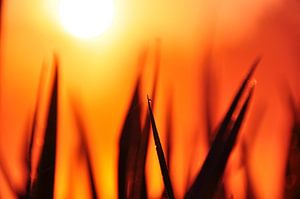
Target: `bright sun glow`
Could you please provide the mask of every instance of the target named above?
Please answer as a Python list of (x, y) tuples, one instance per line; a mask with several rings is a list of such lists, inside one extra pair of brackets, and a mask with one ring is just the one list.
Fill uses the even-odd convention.
[(81, 38), (92, 38), (98, 36), (107, 30), (111, 25), (113, 20), (114, 12), (113, 0), (61, 0), (59, 10), (60, 14), (60, 18), (65, 29), (74, 35)]

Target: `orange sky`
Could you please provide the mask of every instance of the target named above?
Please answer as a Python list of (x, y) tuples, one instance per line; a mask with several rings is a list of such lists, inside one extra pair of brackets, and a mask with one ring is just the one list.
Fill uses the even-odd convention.
[[(173, 90), (175, 129), (174, 134), (176, 146), (174, 150), (172, 176), (177, 196), (183, 196), (187, 172), (188, 148), (195, 131), (204, 132), (204, 113), (201, 86), (202, 63), (207, 50), (211, 50), (214, 70), (218, 78), (219, 90), (214, 121), (215, 126), (220, 121), (234, 93), (251, 63), (257, 55), (262, 55), (263, 59), (255, 76), (258, 82), (248, 121), (242, 134), (247, 138), (251, 132), (251, 122), (255, 120), (259, 108), (265, 106), (266, 112), (252, 149), (250, 163), (256, 190), (261, 198), (280, 198), (284, 168), (283, 161), (288, 140), (287, 131), (289, 127), (289, 119), (279, 82), (288, 79), (295, 95), (299, 89), (298, 85), (299, 69), (300, 7), (296, 0), (283, 1), (279, 0), (251, 1), (232, 0), (228, 1), (153, 1), (115, 0), (116, 14), (113, 26), (105, 33), (98, 38), (87, 41), (78, 39), (63, 30), (58, 19), (57, 10), (58, 0), (20, 0), (4, 1), (4, 19), (2, 51), (2, 75), (0, 153), (10, 169), (9, 174), (18, 185), (22, 185), (21, 147), (24, 137), (23, 129), (29, 112), (33, 109), (42, 62), (50, 68), (53, 52), (59, 55), (61, 65), (60, 112), (56, 190), (57, 198), (65, 198), (71, 161), (76, 161), (72, 156), (77, 144), (69, 103), (70, 96), (76, 97), (81, 104), (89, 132), (88, 139), (90, 143), (99, 191), (104, 198), (116, 197), (116, 174), (118, 136), (132, 92), (133, 87), (139, 70), (136, 66), (138, 54), (142, 47), (149, 45), (149, 53), (146, 70), (150, 75), (143, 75), (144, 84), (143, 97), (148, 93), (152, 80), (155, 37), (161, 38), (162, 42), (158, 95), (155, 112), (158, 127), (163, 140), (165, 109), (169, 93)], [(148, 168), (149, 191), (153, 197), (159, 196), (162, 186), (157, 160), (152, 140), (150, 140)], [(86, 175), (74, 172), (74, 189), (79, 197), (87, 191), (83, 188), (75, 188), (86, 180)], [(228, 185), (236, 186), (244, 172), (237, 168), (233, 173), (229, 172)], [(207, 151), (200, 147), (206, 144), (199, 140), (199, 159), (193, 167), (193, 175), (198, 169)], [(231, 167), (236, 169), (238, 162), (238, 149), (232, 160)], [(0, 193), (0, 198), (4, 198), (3, 193), (7, 194), (2, 174), (0, 174), (0, 184), (6, 191)], [(74, 169), (84, 168), (84, 164), (77, 163)], [(242, 198), (243, 194), (235, 190), (236, 198)]]

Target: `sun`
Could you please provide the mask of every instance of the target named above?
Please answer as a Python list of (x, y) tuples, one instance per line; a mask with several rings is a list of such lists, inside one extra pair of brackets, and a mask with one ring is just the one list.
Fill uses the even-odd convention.
[(60, 19), (65, 29), (72, 34), (77, 37), (87, 39), (96, 37), (100, 35), (106, 31), (112, 24), (114, 15), (114, 9), (113, 0), (60, 0), (59, 11)]

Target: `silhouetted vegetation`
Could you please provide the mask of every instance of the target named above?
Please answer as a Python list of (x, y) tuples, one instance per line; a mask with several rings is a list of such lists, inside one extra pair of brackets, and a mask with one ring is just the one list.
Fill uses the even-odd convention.
[[(142, 102), (146, 102), (146, 97), (141, 95), (143, 72), (138, 74), (131, 99), (128, 105), (118, 144), (118, 165), (117, 169), (118, 179), (118, 199), (129, 199), (150, 198), (147, 189), (146, 169), (151, 129), (156, 149), (162, 179), (164, 183), (164, 188), (161, 198), (176, 198), (176, 192), (172, 186), (171, 161), (175, 145), (173, 143), (173, 103), (174, 99), (170, 98), (166, 116), (166, 134), (165, 151), (163, 148), (153, 112), (153, 108), (156, 98), (158, 79), (158, 74), (160, 66), (160, 39), (156, 44), (154, 63), (154, 74), (151, 97), (147, 97), (148, 111), (144, 122), (142, 115)], [(212, 123), (212, 117), (214, 106), (212, 98), (216, 87), (212, 73), (209, 69), (211, 62), (209, 54), (204, 64), (208, 66), (203, 74), (205, 80), (203, 89), (205, 94), (204, 105), (206, 125), (206, 141), (210, 149), (198, 173), (191, 184), (187, 179), (187, 188), (184, 198), (188, 199), (199, 198), (203, 199), (222, 198), (231, 198), (226, 195), (223, 179), (228, 161), (237, 142), (238, 137), (241, 133), (240, 129), (248, 112), (255, 88), (254, 72), (261, 59), (256, 59), (239, 87), (223, 119), (215, 132)], [(0, 171), (9, 187), (18, 199), (54, 198), (57, 152), (59, 91), (60, 87), (59, 75), (60, 67), (58, 58), (54, 56), (52, 85), (49, 94), (49, 104), (45, 131), (43, 136), (39, 159), (36, 170), (36, 176), (33, 176), (33, 150), (36, 137), (41, 95), (44, 88), (44, 69), (42, 72), (34, 110), (25, 130), (28, 139), (24, 139), (24, 162), (26, 174), (26, 181), (23, 189), (18, 188), (12, 181), (5, 163), (0, 156)], [(293, 125), (290, 131), (291, 135), (289, 149), (286, 163), (285, 188), (284, 197), (290, 199), (300, 198), (300, 113), (299, 104), (289, 91), (287, 95), (289, 109), (293, 117)], [(90, 147), (86, 137), (88, 126), (81, 115), (77, 104), (72, 100), (72, 107), (80, 142), (80, 151), (77, 155), (83, 157), (86, 162), (91, 195), (93, 199), (97, 199), (101, 195), (97, 188), (95, 175)], [(257, 198), (251, 179), (248, 159), (249, 155), (249, 148), (247, 142), (242, 142), (242, 164), (245, 169), (247, 198)], [(145, 67), (148, 49), (144, 49), (140, 54), (137, 65), (142, 69)], [(2, 44), (1, 31), (2, 1), (0, 0), (0, 44)], [(0, 77), (2, 73), (2, 67), (0, 67)]]

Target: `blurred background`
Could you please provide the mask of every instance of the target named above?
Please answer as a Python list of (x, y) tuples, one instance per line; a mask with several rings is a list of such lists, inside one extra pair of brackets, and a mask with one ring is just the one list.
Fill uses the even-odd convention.
[[(246, 140), (250, 150), (248, 158), (250, 167), (250, 174), (255, 191), (260, 198), (283, 198), (284, 178), (292, 117), (285, 98), (286, 90), (288, 84), (296, 100), (300, 97), (299, 92), (300, 12), (300, 2), (296, 0), (234, 0), (220, 1), (196, 0), (159, 1), (113, 0), (114, 10), (114, 18), (110, 27), (102, 34), (95, 38), (83, 39), (73, 36), (63, 26), (59, 17), (59, 0), (9, 0), (3, 0), (1, 13), (2, 17), (1, 44), (0, 152), (2, 160), (9, 169), (8, 172), (14, 184), (21, 187), (24, 183), (24, 169), (22, 165), (22, 145), (26, 136), (24, 129), (35, 105), (40, 75), (44, 65), (45, 71), (45, 85), (49, 84), (53, 53), (58, 55), (60, 63), (59, 124), (55, 190), (56, 198), (66, 198), (70, 188), (74, 193), (74, 198), (88, 198), (88, 180), (85, 172), (79, 172), (87, 166), (73, 155), (78, 147), (78, 136), (75, 130), (70, 102), (70, 98), (75, 98), (80, 105), (80, 110), (88, 131), (87, 137), (91, 151), (98, 190), (102, 198), (117, 198), (117, 165), (119, 136), (138, 74), (142, 71), (142, 105), (146, 107), (146, 95), (151, 92), (153, 79), (156, 39), (159, 38), (161, 42), (157, 97), (154, 112), (162, 141), (164, 141), (166, 108), (172, 95), (173, 109), (173, 141), (174, 147), (171, 158), (171, 176), (176, 195), (180, 198), (184, 195), (187, 176), (191, 168), (191, 176), (196, 175), (206, 155), (208, 148), (205, 138), (205, 102), (203, 89), (206, 71), (210, 71), (215, 88), (211, 99), (214, 109), (212, 113), (212, 125), (215, 129), (221, 120), (239, 85), (254, 59), (258, 56), (263, 56), (255, 75), (257, 85), (250, 111), (238, 141)], [(241, 147), (239, 143), (230, 159), (225, 176), (226, 187), (235, 198), (245, 198), (245, 170), (240, 167)], [(147, 178), (150, 198), (160, 197), (163, 187), (153, 141), (151, 137), (147, 165)], [(14, 198), (0, 172), (0, 198)], [(143, 69), (137, 64), (139, 54), (146, 46), (148, 50), (146, 64)], [(199, 134), (196, 145), (196, 153), (192, 165), (190, 162), (195, 134)], [(38, 125), (39, 129), (43, 129), (43, 108), (39, 116), (41, 121)], [(44, 108), (47, 101), (47, 85), (42, 100)], [(40, 142), (37, 138), (35, 145), (39, 146)]]

